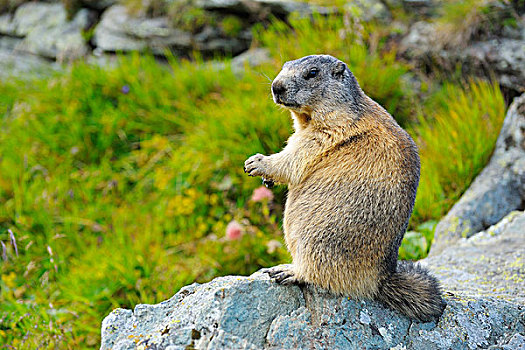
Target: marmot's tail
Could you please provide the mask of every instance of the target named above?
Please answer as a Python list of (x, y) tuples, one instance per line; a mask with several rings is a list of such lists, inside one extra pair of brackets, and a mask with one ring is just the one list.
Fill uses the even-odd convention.
[(438, 319), (441, 315), (445, 307), (445, 304), (441, 297), (441, 291), (439, 283), (436, 278), (429, 274), (427, 270), (419, 265), (409, 261), (399, 261), (396, 272), (392, 274), (383, 281), (379, 288), (378, 300), (390, 307), (408, 316), (425, 322)]

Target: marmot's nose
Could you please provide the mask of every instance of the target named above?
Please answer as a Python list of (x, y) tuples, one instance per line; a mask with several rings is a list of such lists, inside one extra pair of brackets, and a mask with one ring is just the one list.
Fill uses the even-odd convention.
[(286, 89), (281, 81), (274, 81), (272, 84), (272, 91), (274, 95), (279, 95), (283, 94), (286, 90)]

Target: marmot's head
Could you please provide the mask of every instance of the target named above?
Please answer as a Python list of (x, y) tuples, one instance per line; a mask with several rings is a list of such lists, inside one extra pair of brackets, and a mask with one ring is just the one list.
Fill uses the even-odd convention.
[(329, 55), (312, 55), (285, 63), (281, 71), (272, 83), (272, 92), (275, 103), (282, 105), (293, 111), (310, 115), (314, 113), (324, 114), (338, 110), (350, 111), (359, 114), (361, 103), (364, 95), (355, 78), (345, 63)]

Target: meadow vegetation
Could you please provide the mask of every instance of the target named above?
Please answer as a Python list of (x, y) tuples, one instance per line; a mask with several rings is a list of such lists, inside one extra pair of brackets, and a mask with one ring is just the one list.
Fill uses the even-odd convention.
[[(274, 191), (274, 198), (252, 199), (253, 191), (261, 185), (259, 180), (243, 174), (243, 160), (255, 153), (278, 153), (292, 130), (288, 112), (275, 106), (270, 95), (270, 79), (276, 75), (284, 61), (313, 53), (329, 53), (347, 62), (367, 94), (381, 103), (411, 132), (421, 149), (422, 177), (411, 228), (421, 232), (408, 235), (401, 250), (401, 258), (420, 258), (426, 255), (432, 239), (432, 222), (438, 221), (487, 162), (503, 119), (505, 106), (498, 86), (489, 82), (471, 81), (439, 84), (422, 79), (426, 92), (416, 91), (410, 79), (415, 77), (409, 65), (396, 59), (396, 53), (374, 29), (349, 17), (315, 17), (313, 21), (296, 18), (288, 25), (275, 20), (269, 28), (256, 28), (255, 45), (269, 48), (273, 61), (259, 68), (246, 67), (244, 74), (234, 74), (225, 58), (226, 69), (199, 60), (181, 61), (171, 57), (168, 66), (159, 64), (152, 57), (135, 55), (121, 58), (117, 66), (103, 68), (79, 62), (65, 72), (30, 82), (13, 80), (0, 82), (0, 236), (2, 255), (0, 266), (0, 343), (20, 349), (97, 347), (102, 318), (115, 307), (133, 308), (137, 303), (157, 303), (173, 295), (181, 286), (194, 282), (205, 282), (221, 274), (250, 274), (261, 267), (290, 261), (283, 243), (281, 228), (282, 210), (286, 189), (280, 185)], [(227, 238), (225, 227), (234, 220), (243, 230), (240, 239)]]
[(440, 34), (437, 39), (436, 45), (452, 48), (460, 48), (464, 47), (474, 40), (482, 40), (501, 33), (506, 28), (516, 28), (520, 16), (519, 13), (525, 11), (525, 0), (448, 0), (443, 2), (443, 6), (440, 10), (440, 15), (436, 20), (436, 31)]

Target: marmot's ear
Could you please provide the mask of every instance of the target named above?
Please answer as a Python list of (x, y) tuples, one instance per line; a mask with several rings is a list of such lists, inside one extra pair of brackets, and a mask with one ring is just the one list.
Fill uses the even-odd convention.
[(339, 61), (335, 66), (333, 72), (334, 77), (339, 78), (343, 77), (345, 72), (347, 68), (346, 64), (343, 62)]

